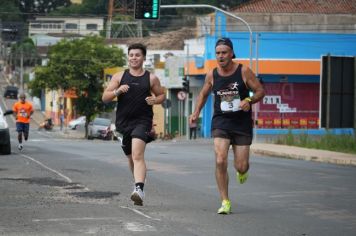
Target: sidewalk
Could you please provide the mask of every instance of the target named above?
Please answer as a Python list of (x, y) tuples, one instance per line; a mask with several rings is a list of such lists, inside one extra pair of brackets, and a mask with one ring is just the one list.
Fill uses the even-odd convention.
[[(304, 148), (292, 146), (280, 145), (260, 142), (251, 144), (251, 152), (255, 154), (285, 158), (320, 162), (329, 163), (341, 165), (356, 166), (356, 155), (337, 152), (321, 150)], [(75, 138), (80, 139), (85, 137), (83, 132), (68, 130), (67, 128), (60, 131), (57, 125), (54, 130), (60, 137), (67, 138)], [(42, 121), (44, 116), (41, 111), (35, 111), (33, 115), (33, 120), (38, 124)], [(209, 139), (198, 139), (194, 142), (209, 142)], [(179, 139), (174, 142), (184, 142), (184, 140), (179, 140)], [(169, 141), (161, 141), (164, 142), (171, 142)]]
[(356, 155), (337, 152), (323, 150), (304, 148), (292, 146), (272, 144), (262, 143), (253, 143), (251, 146), (251, 151), (256, 154), (280, 157), (294, 159), (312, 161), (344, 165), (356, 166)]

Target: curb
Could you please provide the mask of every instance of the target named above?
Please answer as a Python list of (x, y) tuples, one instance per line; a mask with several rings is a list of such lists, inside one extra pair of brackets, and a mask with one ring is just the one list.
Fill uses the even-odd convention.
[(350, 166), (355, 166), (356, 168), (356, 158), (354, 159), (348, 158), (346, 159), (340, 158), (320, 157), (311, 155), (307, 155), (288, 153), (283, 153), (275, 151), (260, 149), (255, 149), (251, 148), (251, 150), (254, 154), (258, 154), (263, 155), (276, 157), (283, 158), (299, 160), (311, 161), (324, 163), (341, 165)]

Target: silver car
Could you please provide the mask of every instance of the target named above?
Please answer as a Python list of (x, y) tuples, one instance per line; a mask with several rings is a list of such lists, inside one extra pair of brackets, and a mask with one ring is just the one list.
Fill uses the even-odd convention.
[(106, 118), (96, 118), (91, 122), (89, 123), (88, 128), (88, 139), (92, 139), (97, 138), (107, 140), (112, 140), (113, 136), (113, 131), (111, 128), (111, 120)]
[(80, 116), (79, 118), (72, 120), (68, 123), (68, 128), (74, 130), (75, 130), (80, 127), (84, 127), (85, 126), (86, 118), (85, 116)]
[(9, 129), (8, 124), (5, 117), (4, 118), (4, 114), (0, 106), (0, 154), (11, 154), (11, 147)]

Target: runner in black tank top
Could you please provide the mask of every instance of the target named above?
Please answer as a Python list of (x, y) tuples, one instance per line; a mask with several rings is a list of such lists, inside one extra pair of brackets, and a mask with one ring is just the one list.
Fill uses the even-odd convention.
[(122, 148), (128, 160), (129, 167), (133, 175), (135, 183), (135, 188), (130, 197), (135, 205), (143, 205), (144, 193), (144, 187), (147, 170), (144, 158), (145, 149), (147, 143), (151, 142), (154, 138), (152, 131), (153, 119), (153, 111), (152, 106), (156, 104), (161, 104), (165, 99), (164, 91), (157, 76), (147, 71), (143, 67), (143, 63), (146, 57), (146, 46), (139, 44), (133, 44), (128, 47), (128, 61), (129, 69), (119, 73), (114, 74), (103, 94), (102, 99), (105, 102), (110, 102), (117, 96), (116, 128), (122, 135)]
[(151, 129), (153, 116), (152, 106), (148, 105), (144, 98), (151, 96), (150, 85), (150, 72), (146, 71), (142, 76), (134, 76), (130, 74), (128, 68), (124, 73), (121, 80), (120, 85), (128, 84), (130, 88), (127, 93), (121, 94), (118, 97), (116, 116), (116, 129), (120, 132), (124, 132), (126, 129), (136, 125), (139, 123), (146, 125)]
[(219, 75), (216, 68), (214, 69), (213, 74), (213, 91), (215, 99), (214, 106), (214, 114), (212, 120), (212, 130), (216, 129), (220, 129), (232, 131), (243, 134), (243, 135), (252, 136), (252, 126), (251, 109), (248, 111), (243, 111), (239, 106), (241, 101), (248, 97), (249, 97), (249, 91), (244, 82), (242, 78), (241, 69), (243, 65), (239, 64), (236, 70), (232, 75), (224, 77)]
[[(228, 38), (221, 38), (216, 42), (215, 49), (215, 54), (217, 62), (217, 68), (209, 71), (206, 75), (204, 84), (199, 94), (194, 111), (189, 120), (191, 124), (199, 119), (199, 115), (212, 91), (215, 97), (214, 106), (214, 114), (212, 120), (212, 134), (214, 142), (215, 160), (215, 175), (221, 201), (221, 206), (216, 213), (221, 214), (231, 214), (231, 204), (229, 199), (228, 192), (229, 175), (228, 174), (228, 156), (231, 145), (234, 155), (234, 166), (236, 170), (236, 180), (240, 183), (246, 182), (249, 168), (249, 151), (252, 140), (252, 128), (251, 105), (261, 100), (264, 96), (264, 90), (261, 84), (253, 73), (250, 68), (236, 63), (232, 60), (235, 56), (233, 49), (233, 42)], [(249, 98), (249, 88), (254, 92), (253, 96)]]

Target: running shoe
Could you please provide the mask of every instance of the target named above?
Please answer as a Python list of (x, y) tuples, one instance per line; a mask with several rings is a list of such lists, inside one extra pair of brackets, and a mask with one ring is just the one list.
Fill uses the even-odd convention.
[(143, 199), (145, 194), (144, 194), (143, 190), (140, 189), (142, 188), (136, 187), (132, 193), (131, 195), (131, 199), (134, 203), (134, 205), (142, 206), (143, 204)]
[(247, 172), (243, 174), (241, 174), (237, 172), (236, 177), (237, 182), (240, 182), (238, 183), (243, 184), (247, 181), (248, 177), (248, 172)]
[(217, 213), (220, 214), (230, 214), (231, 212), (231, 204), (229, 200), (223, 200), (222, 203), (221, 207), (219, 208)]
[(18, 148), (20, 151), (23, 149), (23, 145), (21, 144), (20, 145), (19, 143)]

